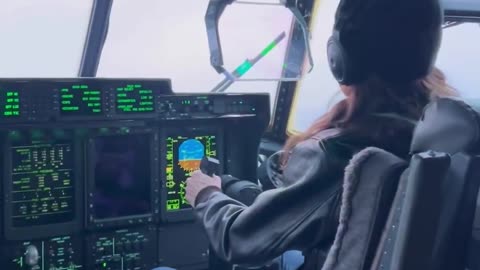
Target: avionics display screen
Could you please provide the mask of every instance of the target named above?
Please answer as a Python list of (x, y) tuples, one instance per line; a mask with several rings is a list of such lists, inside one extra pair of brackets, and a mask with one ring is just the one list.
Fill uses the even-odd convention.
[(127, 84), (120, 87), (115, 88), (115, 108), (116, 112), (120, 114), (139, 113), (150, 113), (155, 112), (155, 103), (154, 92), (152, 89), (141, 84)]
[(12, 203), (12, 223), (14, 227), (22, 227), (67, 222), (73, 220), (74, 216), (75, 193), (74, 184), (74, 153), (72, 144), (68, 143), (57, 143), (55, 144), (41, 144), (14, 146), (10, 148), (11, 159)]
[(103, 110), (102, 105), (102, 91), (98, 88), (93, 87), (89, 85), (83, 84), (73, 84), (71, 85), (66, 85), (60, 88), (60, 112), (62, 115), (75, 116), (93, 116), (102, 114)]
[(95, 219), (100, 219), (115, 218), (147, 214), (151, 212), (151, 155), (149, 135), (145, 134), (133, 134), (131, 135), (102, 136), (94, 138), (94, 186), (93, 211)]
[(0, 117), (5, 118), (12, 118), (20, 116), (20, 90), (14, 87), (4, 86), (0, 85)]
[(199, 169), (202, 158), (205, 156), (217, 158), (217, 136), (214, 132), (213, 134), (200, 134), (180, 135), (168, 136), (166, 139), (166, 184), (167, 192), (166, 211), (173, 211), (191, 208), (190, 204), (186, 201), (185, 194), (185, 185), (186, 179), (190, 176), (192, 172)]

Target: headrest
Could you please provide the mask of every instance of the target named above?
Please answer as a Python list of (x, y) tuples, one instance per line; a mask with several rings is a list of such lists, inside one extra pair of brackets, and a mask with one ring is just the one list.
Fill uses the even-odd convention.
[(477, 104), (480, 104), (479, 100), (464, 101), (453, 98), (441, 98), (432, 102), (425, 107), (423, 115), (416, 127), (414, 132), (410, 149), (411, 153), (417, 153), (430, 150), (454, 154), (460, 152), (472, 153), (480, 149), (480, 117), (478, 112), (480, 108)]

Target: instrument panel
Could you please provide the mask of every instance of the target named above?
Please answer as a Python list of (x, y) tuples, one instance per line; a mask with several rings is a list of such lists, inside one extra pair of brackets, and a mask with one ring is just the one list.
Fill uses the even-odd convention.
[(137, 80), (93, 79), (64, 79), (8, 80), (0, 81), (0, 90), (1, 96), (0, 105), (3, 110), (0, 113), (2, 120), (29, 122), (43, 120), (61, 120), (66, 121), (79, 118), (92, 120), (105, 118), (118, 119), (125, 119), (133, 117), (153, 116), (159, 109), (159, 96), (172, 93), (170, 80), (163, 79), (155, 80)]
[[(222, 159), (224, 155), (223, 146), (223, 135), (221, 129), (211, 126), (196, 126), (192, 127), (178, 127), (169, 129), (165, 131), (163, 136), (165, 139), (160, 152), (164, 153), (163, 163), (161, 166), (165, 168), (161, 177), (165, 182), (165, 188), (162, 196), (167, 199), (161, 201), (164, 220), (176, 221), (192, 219), (191, 212), (191, 207), (185, 197), (186, 180), (193, 171), (197, 170), (200, 166), (201, 161), (204, 156)], [(217, 174), (224, 173), (221, 169)]]
[(257, 107), (243, 99), (242, 95), (231, 95), (227, 98), (221, 95), (173, 95), (170, 80), (163, 79), (153, 80), (113, 79), (62, 79), (0, 80), (0, 122), (11, 123), (58, 122), (67, 122), (75, 120), (101, 121), (106, 120), (126, 120), (152, 118), (166, 118), (189, 117), (193, 114), (213, 115), (230, 114), (256, 114)]
[[(150, 80), (89, 78), (85, 79), (16, 79), (0, 80), (0, 146), (5, 154), (0, 160), (3, 176), (0, 186), (2, 205), (0, 212), (3, 221), (0, 225), (0, 265), (5, 265), (7, 269), (51, 270), (96, 269), (126, 269), (139, 270), (165, 266), (193, 269), (207, 269), (208, 241), (194, 221), (193, 211), (185, 198), (185, 181), (193, 171), (198, 170), (203, 156), (214, 157), (224, 162), (218, 174), (236, 171), (253, 172), (256, 167), (256, 152), (261, 135), (269, 122), (269, 94), (173, 94), (169, 79)], [(249, 169), (232, 165), (246, 166), (245, 155), (251, 155), (253, 166)], [(239, 130), (249, 130), (250, 139), (247, 143)], [(195, 245), (186, 244), (193, 238), (198, 239)], [(162, 262), (170, 262), (176, 265), (162, 265)]]

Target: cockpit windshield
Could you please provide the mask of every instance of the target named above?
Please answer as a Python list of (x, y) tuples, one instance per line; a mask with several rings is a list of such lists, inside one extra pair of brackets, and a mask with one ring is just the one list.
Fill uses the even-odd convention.
[(1, 1), (0, 8), (0, 34), (1, 38), (0, 47), (0, 77), (77, 77), (87, 34), (93, 4), (93, 0), (70, 1), (56, 0), (42, 0), (40, 1)]
[[(286, 77), (297, 81), (303, 74), (303, 70), (309, 70), (309, 64), (304, 65), (306, 53), (304, 37), (302, 29), (291, 10), (273, 0), (234, 2), (226, 7), (219, 20), (218, 29), (223, 58), (223, 66), (228, 74), (217, 72), (212, 65), (206, 23), (206, 16), (209, 0), (181, 1), (166, 1), (146, 0), (137, 5), (128, 0), (115, 0), (111, 12), (109, 31), (100, 62), (97, 76), (117, 76), (168, 77), (173, 78), (174, 91), (199, 91), (208, 92), (213, 90), (227, 78), (237, 81), (228, 86), (228, 91), (257, 92), (261, 87), (263, 92), (268, 92)], [(230, 74), (237, 78), (228, 78)], [(299, 47), (293, 51), (291, 47)], [(130, 21), (135, 20), (135, 25)]]
[[(313, 59), (310, 47), (310, 33), (306, 18), (309, 14), (303, 15), (299, 7), (291, 1), (267, 0), (258, 1), (224, 0), (209, 0), (205, 20), (210, 53), (210, 61), (212, 66), (217, 72), (225, 75), (226, 86), (219, 85), (212, 91), (217, 92), (221, 92), (229, 86), (228, 82), (247, 80), (259, 81), (263, 80), (284, 81), (296, 81), (303, 77), (303, 73), (309, 73), (313, 68)], [(272, 39), (268, 40), (268, 36), (263, 36), (256, 40), (264, 40), (265, 43), (264, 48), (255, 52), (253, 50), (239, 54), (240, 48), (247, 48), (244, 43), (238, 44), (231, 44), (229, 52), (233, 55), (242, 57), (244, 53), (248, 53), (252, 55), (242, 60), (241, 65), (236, 65), (229, 59), (226, 67), (224, 65), (223, 50), (221, 42), (221, 36), (218, 30), (218, 26), (221, 22), (221, 18), (228, 5), (236, 6), (241, 5), (245, 6), (247, 10), (260, 6), (282, 8), (284, 12), (286, 8), (293, 16), (293, 21), (283, 21), (279, 24), (283, 30)], [(245, 31), (235, 31), (237, 34), (237, 39), (247, 38), (246, 42), (251, 39), (247, 35), (255, 31), (253, 27)], [(280, 46), (285, 49), (285, 53), (278, 55), (274, 63), (269, 56), (275, 49)], [(260, 25), (269, 21), (259, 21)], [(280, 13), (282, 10), (274, 10), (275, 13)], [(228, 66), (233, 66), (230, 71)], [(271, 62), (268, 66), (264, 64)], [(282, 52), (277, 49), (276, 52)]]

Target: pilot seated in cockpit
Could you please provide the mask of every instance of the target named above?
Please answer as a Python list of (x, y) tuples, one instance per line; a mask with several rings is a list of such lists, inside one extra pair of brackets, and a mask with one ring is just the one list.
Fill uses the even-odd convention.
[[(348, 162), (355, 153), (367, 147), (372, 146), (384, 149), (401, 157), (407, 157), (414, 125), (404, 119), (418, 119), (424, 106), (434, 98), (455, 93), (446, 84), (441, 72), (433, 68), (441, 39), (443, 17), (441, 8), (438, 0), (369, 0), (365, 1), (341, 0), (336, 15), (333, 33), (328, 43), (328, 59), (333, 74), (339, 83), (345, 98), (332, 107), (330, 111), (321, 117), (304, 133), (290, 138), (284, 148), (284, 152), (270, 158), (268, 171), (277, 188), (262, 192), (249, 206), (222, 192), (222, 181), (235, 181), (231, 176), (210, 177), (197, 170), (187, 181), (186, 197), (195, 209), (196, 216), (207, 232), (211, 246), (220, 258), (232, 264), (245, 265), (262, 265), (290, 250), (301, 250), (305, 258), (300, 262), (302, 270), (321, 269), (326, 255), (332, 245), (338, 225), (344, 170)], [(287, 261), (284, 269), (298, 269), (295, 265)]]

